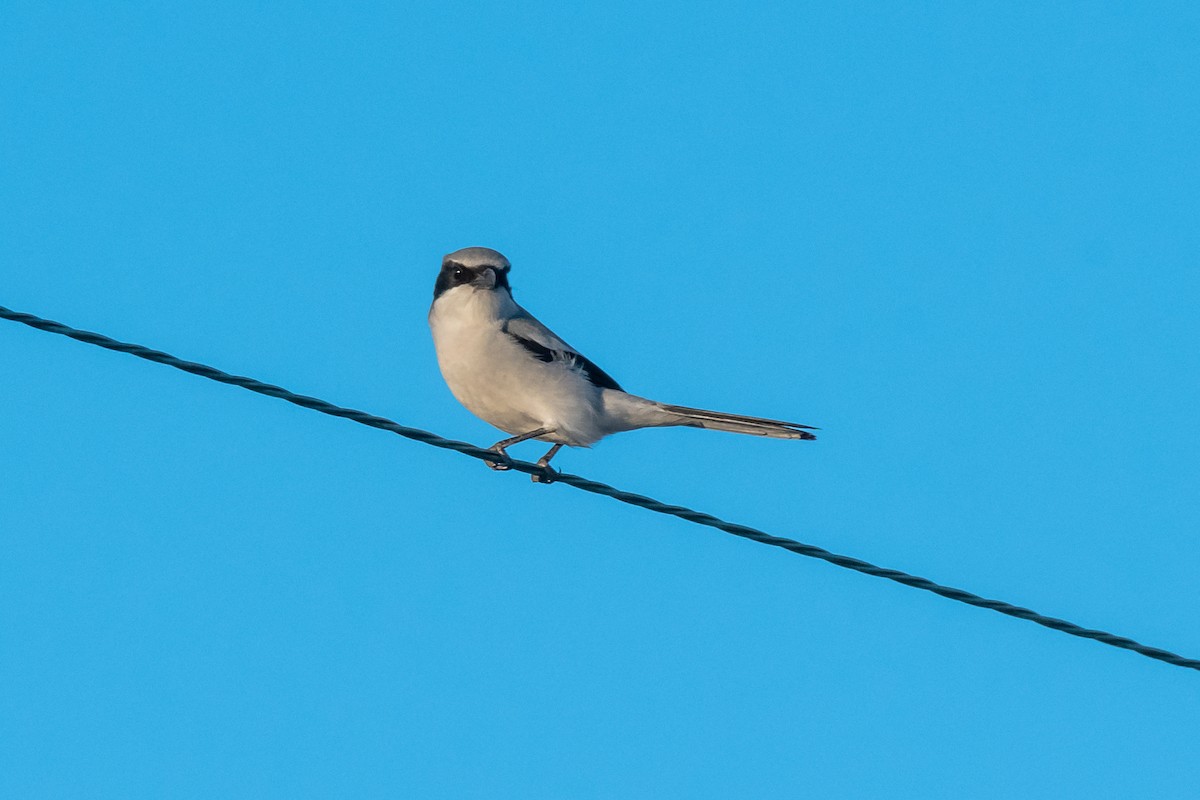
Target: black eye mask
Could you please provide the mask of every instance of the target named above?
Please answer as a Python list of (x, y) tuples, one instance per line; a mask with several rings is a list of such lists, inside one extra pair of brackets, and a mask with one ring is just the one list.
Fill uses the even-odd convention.
[(469, 284), (475, 281), (485, 269), (492, 269), (495, 275), (495, 288), (509, 290), (510, 288), (507, 277), (507, 269), (487, 266), (471, 268), (457, 262), (449, 261), (444, 263), (434, 287), (434, 300), (446, 291), (456, 286)]

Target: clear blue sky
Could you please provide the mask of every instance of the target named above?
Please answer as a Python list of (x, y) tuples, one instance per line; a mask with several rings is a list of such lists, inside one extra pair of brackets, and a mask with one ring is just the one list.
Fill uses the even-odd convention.
[[(0, 302), (484, 445), (501, 435), (456, 405), (439, 376), (424, 321), (440, 256), (463, 245), (489, 245), (511, 257), (516, 298), (633, 391), (667, 401), (801, 421), (824, 429), (812, 445), (689, 430), (639, 431), (558, 456), (561, 468), (1196, 657), (1200, 652), (1200, 155), (1200, 13), (1194, 3), (689, 4), (155, 4), (111, 6), (6, 2), (0, 21)], [(444, 797), (448, 798), (1193, 797), (1200, 782), (1199, 674), (525, 477), (125, 356), (0, 322), (0, 795), (7, 797)]]

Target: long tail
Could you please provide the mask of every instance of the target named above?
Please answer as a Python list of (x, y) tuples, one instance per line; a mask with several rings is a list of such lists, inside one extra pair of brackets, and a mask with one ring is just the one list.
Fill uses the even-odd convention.
[(704, 410), (674, 405), (658, 404), (661, 409), (677, 417), (677, 421), (666, 423), (677, 425), (786, 439), (815, 440), (816, 436), (808, 431), (817, 429), (807, 425), (734, 414)]

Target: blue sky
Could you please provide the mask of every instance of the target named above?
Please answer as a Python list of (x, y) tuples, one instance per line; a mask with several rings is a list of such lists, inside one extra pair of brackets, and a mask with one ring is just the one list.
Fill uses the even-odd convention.
[[(492, 245), (512, 259), (516, 298), (633, 391), (670, 402), (797, 420), (823, 428), (811, 445), (681, 429), (635, 432), (557, 457), (560, 468), (1197, 657), (1200, 652), (1200, 427), (1200, 156), (1199, 13), (1193, 4), (583, 4), (486, 4), (5, 4), (0, 29), (0, 302), (487, 446), (501, 435), (457, 406), (439, 377), (424, 320), (440, 256), (465, 245)], [(1192, 797), (1199, 782), (1200, 675), (1126, 653), (512, 473), (191, 376), (7, 323), (0, 327), (0, 791), (12, 797)]]

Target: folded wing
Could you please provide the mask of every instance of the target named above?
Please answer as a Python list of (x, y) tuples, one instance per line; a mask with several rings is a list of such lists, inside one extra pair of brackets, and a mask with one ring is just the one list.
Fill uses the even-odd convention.
[(546, 363), (559, 362), (579, 370), (589, 382), (598, 387), (619, 391), (624, 391), (614, 379), (597, 365), (574, 349), (544, 325), (527, 313), (523, 313), (506, 321), (503, 327), (505, 333), (534, 357)]

